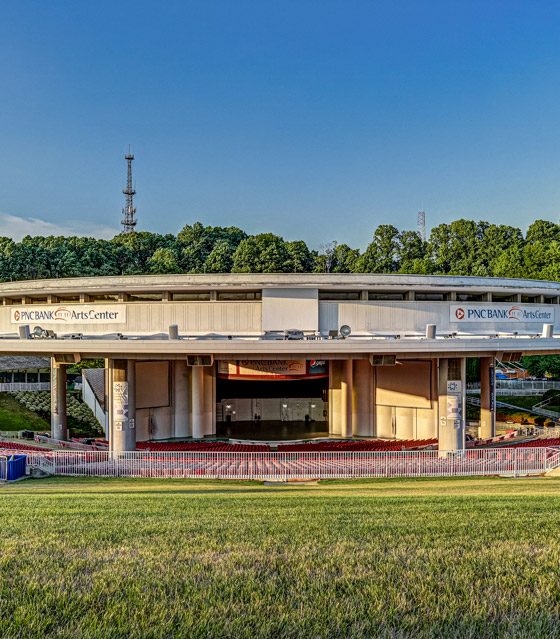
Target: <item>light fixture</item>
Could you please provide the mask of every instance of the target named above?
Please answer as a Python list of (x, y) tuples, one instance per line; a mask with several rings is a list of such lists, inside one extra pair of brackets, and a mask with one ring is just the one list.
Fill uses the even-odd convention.
[(351, 333), (351, 327), (347, 325), (342, 325), (339, 330), (341, 336), (344, 338), (348, 337)]

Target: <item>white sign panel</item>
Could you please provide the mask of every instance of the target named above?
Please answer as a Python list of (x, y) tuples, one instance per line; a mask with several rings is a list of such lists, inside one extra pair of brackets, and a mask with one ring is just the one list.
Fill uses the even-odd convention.
[(32, 305), (11, 308), (11, 324), (31, 324), (44, 325), (55, 324), (59, 325), (70, 324), (82, 324), (86, 325), (97, 324), (121, 324), (126, 322), (126, 305), (97, 305), (78, 304), (65, 306), (61, 305), (39, 306)]
[(457, 323), (491, 322), (510, 323), (553, 323), (555, 320), (555, 311), (554, 306), (550, 305), (543, 306), (529, 305), (515, 305), (508, 306), (504, 305), (482, 304), (458, 304), (456, 305), (450, 305), (450, 321)]

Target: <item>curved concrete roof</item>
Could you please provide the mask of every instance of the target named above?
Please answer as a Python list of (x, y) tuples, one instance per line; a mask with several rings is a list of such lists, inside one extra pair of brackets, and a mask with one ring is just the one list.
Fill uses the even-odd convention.
[(0, 283), (0, 296), (20, 295), (137, 292), (225, 289), (300, 288), (402, 290), (420, 290), (424, 291), (445, 290), (453, 291), (470, 290), (478, 292), (525, 292), (529, 294), (560, 295), (560, 283), (542, 280), (457, 276), (444, 276), (393, 274), (389, 275), (371, 274), (339, 274), (323, 273), (301, 274), (255, 274), (231, 273), (220, 274), (141, 275), (33, 280)]

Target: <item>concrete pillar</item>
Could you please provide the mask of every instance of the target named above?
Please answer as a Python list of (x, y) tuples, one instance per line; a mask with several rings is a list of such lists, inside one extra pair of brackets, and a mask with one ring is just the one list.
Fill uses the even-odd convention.
[[(125, 359), (109, 359), (107, 374), (108, 386), (107, 390), (108, 400), (109, 428), (109, 440), (111, 450), (117, 452), (134, 451), (136, 446), (136, 431), (135, 394), (135, 363)], [(132, 405), (132, 424), (130, 420), (130, 409)], [(131, 387), (128, 386), (131, 380)]]
[(174, 423), (173, 436), (176, 438), (184, 438), (189, 436), (189, 378), (189, 370), (185, 360), (175, 360), (173, 371), (173, 389), (174, 411)]
[(340, 398), (340, 389), (342, 374), (341, 368), (342, 360), (331, 360), (329, 363), (329, 390), (328, 394), (329, 410), (329, 434), (337, 436), (341, 435), (341, 427), (340, 416), (341, 409)]
[(438, 395), (439, 429), (438, 427), (438, 447), (440, 451), (451, 451), (464, 449), (465, 433), (465, 398), (466, 358), (439, 358), (438, 363), (439, 370)]
[(215, 408), (215, 365), (204, 367), (204, 435), (209, 436), (215, 435), (216, 431)]
[(370, 437), (374, 437), (374, 369), (368, 360), (354, 360), (353, 365), (353, 381), (352, 406), (352, 424), (354, 436)]
[(129, 359), (127, 363), (128, 403), (128, 427), (125, 434), (126, 444), (126, 450), (131, 451), (136, 450), (136, 368), (136, 364), (135, 360)]
[(351, 359), (343, 360), (342, 375), (340, 390), (340, 429), (341, 437), (347, 438), (352, 437), (353, 431), (352, 419), (353, 373), (353, 364)]
[(481, 388), (480, 401), (480, 422), (479, 437), (484, 438), (495, 437), (495, 417), (496, 413), (495, 408), (495, 361), (494, 357), (480, 357), (480, 384)]
[(196, 439), (201, 439), (204, 435), (205, 404), (204, 399), (204, 366), (193, 366), (191, 374), (192, 378), (192, 437)]
[(67, 417), (67, 372), (66, 365), (55, 363), (54, 358), (51, 358), (51, 435), (54, 439), (63, 440), (68, 440)]

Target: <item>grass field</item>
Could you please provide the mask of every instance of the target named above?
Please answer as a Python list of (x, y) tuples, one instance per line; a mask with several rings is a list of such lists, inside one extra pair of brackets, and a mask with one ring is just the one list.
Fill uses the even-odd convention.
[(259, 638), (264, 637), (454, 637), (560, 637), (560, 479), (514, 479), (380, 480), (323, 483), (318, 486), (267, 488), (255, 483), (136, 480), (58, 479), (25, 481), (0, 489), (1, 548), (0, 637), (120, 638), (201, 637)]
[(14, 397), (7, 393), (0, 393), (0, 430), (8, 431), (29, 430), (37, 431), (50, 430), (50, 424), (34, 412), (28, 409), (17, 401)]

